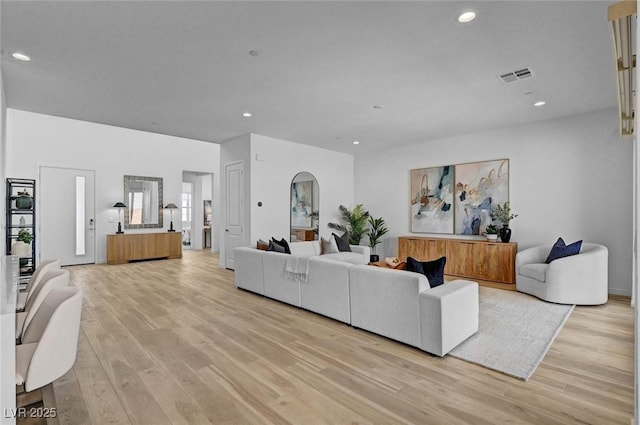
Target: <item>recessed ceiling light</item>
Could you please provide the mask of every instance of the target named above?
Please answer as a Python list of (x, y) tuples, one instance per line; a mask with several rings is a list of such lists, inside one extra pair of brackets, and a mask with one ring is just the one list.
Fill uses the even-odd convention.
[(256, 50), (251, 50), (247, 53), (249, 53), (249, 55), (255, 57), (259, 55), (259, 52)]
[(533, 105), (537, 107), (540, 107), (546, 105), (546, 102), (544, 101), (538, 101), (533, 104)]
[(357, 140), (353, 141), (354, 146), (355, 145), (358, 145), (360, 142)]
[(14, 52), (13, 54), (12, 52), (12, 57), (18, 60), (23, 61), (29, 61), (31, 60), (30, 57), (23, 53), (19, 52)]
[(461, 23), (468, 23), (474, 20), (476, 16), (476, 13), (472, 11), (466, 11), (468, 12), (464, 12), (458, 16), (457, 20)]
[(382, 109), (383, 107), (383, 105), (377, 104), (375, 105), (373, 105), (373, 109)]
[(241, 114), (243, 115), (241, 116), (246, 117), (252, 117), (252, 114), (249, 112), (245, 112)]

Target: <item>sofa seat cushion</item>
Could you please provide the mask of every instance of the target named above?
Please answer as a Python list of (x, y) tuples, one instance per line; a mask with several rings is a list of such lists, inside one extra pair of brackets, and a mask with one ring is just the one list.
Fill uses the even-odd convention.
[(341, 261), (356, 265), (361, 264), (368, 264), (369, 258), (368, 258), (360, 253), (354, 252), (340, 252), (336, 253), (322, 255), (320, 258)]
[(531, 264), (526, 264), (519, 267), (518, 273), (519, 275), (534, 279), (540, 282), (546, 282), (546, 273), (549, 267), (549, 264), (541, 263), (533, 263)]

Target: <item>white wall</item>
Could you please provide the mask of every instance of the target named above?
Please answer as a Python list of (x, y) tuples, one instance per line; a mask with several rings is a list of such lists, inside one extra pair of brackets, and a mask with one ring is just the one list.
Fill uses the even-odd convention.
[[(7, 138), (10, 150), (7, 175), (14, 177), (38, 179), (40, 166), (49, 166), (96, 170), (96, 262), (106, 262), (106, 235), (115, 232), (117, 225), (117, 211), (111, 208), (114, 203), (123, 199), (123, 175), (138, 175), (163, 178), (164, 193), (162, 198), (167, 202), (179, 202), (181, 194), (182, 173), (185, 169), (195, 171), (219, 174), (220, 146), (216, 144), (81, 121), (9, 109)], [(126, 229), (129, 233), (165, 231), (169, 228), (169, 219), (165, 216), (164, 229)], [(180, 223), (179, 219), (173, 224)]]
[[(251, 138), (252, 157), (251, 192), (251, 212), (252, 216), (251, 239), (252, 244), (259, 239), (266, 240), (271, 237), (283, 237), (288, 240), (290, 233), (290, 206), (291, 182), (298, 173), (304, 171), (314, 175), (318, 183), (319, 235), (326, 237), (332, 234), (326, 223), (340, 220), (338, 205), (352, 206), (354, 189), (353, 183), (354, 159), (352, 155), (253, 134)], [(256, 206), (259, 201), (264, 202), (262, 207)]]
[(374, 216), (381, 216), (387, 221), (390, 231), (383, 243), (384, 256), (397, 254), (397, 236), (410, 234), (409, 189), (410, 169), (504, 158), (510, 158), (510, 199), (513, 210), (520, 215), (509, 224), (513, 231), (512, 241), (517, 242), (519, 250), (538, 244), (551, 244), (561, 235), (568, 243), (580, 239), (606, 245), (609, 249), (609, 293), (631, 295), (632, 195), (632, 145), (618, 137), (617, 112), (613, 109), (579, 116), (455, 137), (357, 155), (355, 162), (355, 200), (361, 202)]
[[(5, 290), (9, 284), (4, 268), (5, 262), (0, 260), (0, 288), (3, 292), (0, 297), (0, 406), (4, 413), (0, 417), (0, 425), (12, 425), (16, 423), (16, 419), (6, 412), (15, 409), (15, 386), (12, 382), (15, 372), (15, 350), (12, 343), (7, 342), (13, 342), (15, 325), (14, 302), (7, 300), (7, 296), (13, 292)], [(6, 252), (5, 245), (6, 230), (5, 223), (5, 186), (7, 159), (6, 132), (6, 106), (4, 84), (2, 70), (0, 66), (0, 197), (1, 201), (0, 216), (0, 234), (2, 238), (0, 245), (0, 256), (4, 257)]]
[[(245, 214), (244, 245), (254, 245), (258, 239), (268, 240), (271, 236), (288, 239), (290, 234), (290, 185), (295, 175), (302, 171), (309, 172), (316, 177), (319, 187), (320, 236), (330, 234), (327, 223), (338, 220), (338, 205), (343, 204), (349, 206), (353, 203), (353, 156), (328, 150), (254, 134), (249, 134), (224, 143), (221, 148), (221, 168), (223, 175), (225, 164), (243, 160), (245, 184), (244, 206)], [(221, 241), (220, 264), (224, 267), (226, 255)], [(225, 191), (224, 175), (221, 179), (221, 191)], [(262, 202), (262, 206), (258, 207), (258, 202)]]
[(1, 66), (0, 69), (0, 180), (0, 199), (2, 199), (0, 211), (1, 211), (0, 222), (2, 241), (0, 245), (0, 255), (5, 255), (6, 249), (4, 241), (6, 236), (5, 219), (5, 214), (6, 210), (4, 201), (5, 197), (5, 180), (7, 176), (6, 171), (8, 161), (7, 156), (6, 129), (7, 112), (5, 95), (4, 84)]

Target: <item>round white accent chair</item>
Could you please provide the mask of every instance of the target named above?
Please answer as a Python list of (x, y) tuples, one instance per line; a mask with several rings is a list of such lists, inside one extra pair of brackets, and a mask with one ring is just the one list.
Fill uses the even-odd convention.
[(592, 243), (583, 243), (579, 254), (557, 259), (546, 265), (545, 261), (553, 245), (538, 246), (529, 248), (517, 253), (515, 262), (516, 272), (516, 289), (521, 292), (535, 296), (546, 301), (562, 304), (593, 305), (605, 304), (608, 300), (608, 250), (606, 246)]

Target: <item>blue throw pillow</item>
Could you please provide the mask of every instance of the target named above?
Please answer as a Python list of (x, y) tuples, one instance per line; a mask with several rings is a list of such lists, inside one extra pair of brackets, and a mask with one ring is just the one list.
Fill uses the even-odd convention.
[(424, 274), (427, 278), (431, 288), (444, 284), (444, 270), (446, 262), (446, 256), (432, 261), (421, 262), (411, 257), (407, 257), (407, 262), (406, 270)]
[(582, 244), (582, 240), (573, 243), (567, 246), (561, 236), (552, 247), (550, 252), (545, 262), (548, 264), (553, 261), (557, 259), (579, 254), (581, 249)]

